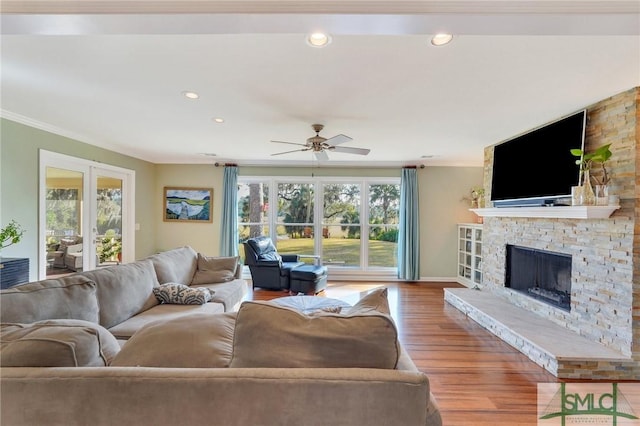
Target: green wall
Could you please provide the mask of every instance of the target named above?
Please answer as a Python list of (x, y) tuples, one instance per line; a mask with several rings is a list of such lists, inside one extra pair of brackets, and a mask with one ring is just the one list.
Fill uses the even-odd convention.
[(135, 257), (139, 258), (153, 253), (155, 248), (156, 220), (157, 215), (153, 214), (157, 196), (155, 192), (156, 168), (154, 164), (34, 128), (5, 119), (0, 119), (0, 225), (4, 226), (14, 218), (27, 231), (21, 243), (2, 250), (3, 257), (28, 257), (30, 261), (30, 280), (37, 280), (38, 242), (38, 212), (39, 150), (43, 149), (136, 171), (136, 223), (140, 224), (140, 230), (136, 232)]
[[(220, 220), (221, 215), (223, 167), (216, 167), (212, 164), (153, 164), (4, 119), (0, 123), (0, 224), (4, 225), (14, 218), (28, 231), (23, 242), (2, 251), (4, 257), (29, 257), (31, 265), (31, 280), (37, 279), (38, 219), (38, 150), (43, 149), (134, 170), (136, 174), (136, 221), (141, 227), (136, 233), (136, 259), (155, 252), (188, 244), (198, 251), (212, 256), (219, 255)], [(451, 280), (457, 275), (456, 223), (477, 221), (475, 215), (468, 211), (469, 205), (460, 199), (468, 194), (470, 187), (483, 185), (483, 167), (427, 167), (418, 170), (420, 194), (421, 278)], [(212, 224), (163, 222), (163, 190), (164, 186), (209, 187), (214, 189), (213, 220)], [(262, 167), (250, 167), (240, 166), (240, 176), (288, 176), (393, 177), (400, 176), (400, 168)]]

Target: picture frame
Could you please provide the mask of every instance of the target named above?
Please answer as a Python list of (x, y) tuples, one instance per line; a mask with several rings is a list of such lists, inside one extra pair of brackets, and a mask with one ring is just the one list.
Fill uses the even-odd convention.
[(163, 221), (168, 222), (195, 223), (212, 223), (213, 188), (183, 187), (164, 187), (163, 207), (164, 205)]

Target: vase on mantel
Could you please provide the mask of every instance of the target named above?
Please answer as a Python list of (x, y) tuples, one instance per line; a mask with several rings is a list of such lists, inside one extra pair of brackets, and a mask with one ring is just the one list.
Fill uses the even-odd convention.
[(583, 185), (582, 197), (583, 205), (596, 205), (596, 199), (595, 195), (590, 179), (590, 171), (591, 170), (587, 169), (583, 171), (583, 178), (582, 187)]

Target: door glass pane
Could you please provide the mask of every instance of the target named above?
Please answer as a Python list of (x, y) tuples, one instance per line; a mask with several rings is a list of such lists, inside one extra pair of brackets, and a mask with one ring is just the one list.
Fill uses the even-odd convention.
[(375, 267), (397, 267), (397, 244), (399, 217), (400, 184), (374, 184), (369, 186), (369, 228), (370, 226), (369, 238), (368, 265)]
[(97, 176), (97, 219), (95, 228), (96, 230), (96, 240), (97, 266), (103, 266), (116, 264), (121, 262), (122, 256), (122, 180), (120, 179), (102, 176)]
[(323, 192), (324, 196), (323, 204), (322, 241), (322, 260), (324, 265), (347, 266), (360, 266), (361, 238), (360, 209), (361, 205), (361, 186), (356, 184), (332, 184), (323, 184)]
[(46, 167), (46, 217), (45, 222), (47, 275), (57, 275), (74, 272), (82, 269), (82, 256), (83, 248), (82, 223), (83, 173), (59, 168)]
[(311, 255), (315, 254), (314, 241), (314, 184), (289, 183), (278, 183), (278, 205), (276, 225), (276, 233), (277, 237), (276, 246), (280, 253), (301, 254)]

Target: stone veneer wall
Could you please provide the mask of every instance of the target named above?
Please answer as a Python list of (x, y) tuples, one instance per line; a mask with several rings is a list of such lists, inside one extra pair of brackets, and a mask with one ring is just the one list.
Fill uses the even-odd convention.
[[(483, 287), (511, 300), (514, 304), (534, 312), (594, 341), (599, 342), (636, 360), (635, 366), (619, 366), (615, 377), (622, 378), (629, 374), (637, 377), (640, 372), (640, 277), (640, 88), (634, 88), (588, 107), (586, 150), (590, 151), (604, 144), (611, 143), (612, 158), (606, 165), (612, 177), (609, 193), (620, 196), (621, 209), (607, 219), (596, 219), (484, 218), (483, 245)], [(538, 301), (504, 287), (506, 244), (514, 244), (572, 255), (572, 308), (570, 313)], [(488, 201), (490, 196), (493, 150), (492, 146), (485, 149), (484, 183)], [(538, 167), (535, 172), (546, 172)]]

